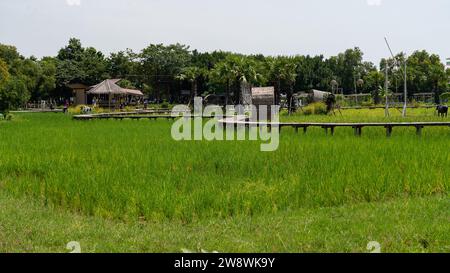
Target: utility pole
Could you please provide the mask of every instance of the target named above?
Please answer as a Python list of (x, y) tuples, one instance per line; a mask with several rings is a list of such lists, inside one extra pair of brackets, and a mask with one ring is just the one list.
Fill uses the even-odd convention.
[(388, 90), (389, 86), (388, 79), (388, 63), (386, 58), (385, 67), (385, 117), (388, 117), (389, 115), (389, 107), (388, 102), (389, 104), (388, 97)]
[(407, 103), (407, 70), (407, 64), (406, 57), (405, 55), (404, 68), (404, 102), (402, 114), (403, 117), (406, 117)]
[[(405, 52), (404, 69), (404, 103), (403, 107), (402, 116), (404, 117), (406, 116), (407, 104), (407, 70), (406, 72), (407, 65), (407, 61), (406, 54)], [(397, 60), (393, 53), (386, 37), (385, 36), (385, 41), (388, 48), (394, 61), (395, 65), (402, 69), (401, 65), (399, 65)]]

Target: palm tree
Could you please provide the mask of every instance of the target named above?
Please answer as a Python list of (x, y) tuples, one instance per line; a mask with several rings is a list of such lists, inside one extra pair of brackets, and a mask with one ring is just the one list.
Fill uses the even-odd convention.
[(206, 75), (206, 73), (204, 69), (194, 66), (189, 66), (191, 67), (187, 67), (183, 68), (180, 74), (176, 76), (177, 79), (183, 81), (185, 80), (191, 83), (191, 87), (190, 102), (191, 102), (193, 98), (197, 96), (197, 92), (198, 86), (197, 82), (199, 78), (200, 77)]
[(236, 88), (234, 91), (234, 102), (238, 102), (240, 99), (240, 90), (250, 87), (254, 84), (261, 83), (264, 81), (262, 74), (258, 72), (258, 63), (254, 60), (248, 57), (243, 56), (239, 55), (229, 55), (222, 61), (216, 64), (212, 72), (213, 77), (219, 82), (226, 84), (226, 100), (228, 103), (228, 98), (230, 91), (232, 85), (239, 84), (240, 88)]
[(247, 88), (251, 88), (254, 84), (260, 84), (264, 82), (264, 78), (262, 74), (258, 72), (260, 69), (259, 65), (256, 61), (251, 58), (240, 56), (234, 57), (233, 68), (233, 72), (240, 86), (240, 90), (235, 93), (235, 99), (237, 102), (240, 96), (239, 91), (242, 91)]
[(297, 76), (297, 65), (295, 61), (292, 57), (280, 57), (280, 62), (279, 78), (283, 81), (285, 82), (288, 87), (287, 94), (287, 99), (289, 115), (291, 113), (294, 107), (291, 104), (294, 91), (294, 86)]
[(268, 57), (267, 61), (268, 71), (268, 78), (272, 80), (274, 84), (275, 94), (275, 103), (277, 106), (280, 102), (281, 86), (281, 76), (280, 78), (282, 65), (281, 58), (279, 57), (273, 58), (275, 57)]
[(227, 106), (229, 99), (229, 95), (231, 87), (232, 84), (235, 79), (235, 75), (234, 71), (228, 62), (223, 61), (218, 63), (217, 63), (210, 73), (210, 77), (217, 82), (218, 82), (225, 85), (226, 86), (225, 95), (225, 103)]

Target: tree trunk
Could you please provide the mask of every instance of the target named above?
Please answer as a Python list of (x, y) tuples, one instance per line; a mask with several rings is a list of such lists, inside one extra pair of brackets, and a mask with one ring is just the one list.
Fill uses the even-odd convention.
[(288, 113), (291, 114), (293, 109), (295, 109), (295, 106), (293, 104), (293, 100), (292, 102), (293, 96), (293, 85), (292, 83), (288, 83), (289, 86), (286, 98), (287, 100)]
[(191, 90), (190, 102), (192, 102), (193, 101), (196, 96), (197, 98), (197, 82), (195, 79), (192, 83)]
[(231, 81), (227, 80), (226, 90), (225, 99), (225, 105), (228, 105), (229, 98), (230, 88), (230, 82)]
[(276, 82), (275, 87), (275, 105), (279, 105), (280, 103), (280, 99), (281, 91), (280, 93), (281, 85), (279, 78)]

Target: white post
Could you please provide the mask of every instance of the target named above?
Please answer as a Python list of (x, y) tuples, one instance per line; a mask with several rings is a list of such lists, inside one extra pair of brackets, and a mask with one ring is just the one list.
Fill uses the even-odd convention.
[(407, 62), (405, 58), (404, 69), (404, 103), (402, 115), (404, 117), (406, 117), (407, 103), (407, 70), (406, 72), (407, 66)]
[(389, 115), (388, 97), (388, 63), (386, 59), (385, 68), (385, 117), (388, 117)]

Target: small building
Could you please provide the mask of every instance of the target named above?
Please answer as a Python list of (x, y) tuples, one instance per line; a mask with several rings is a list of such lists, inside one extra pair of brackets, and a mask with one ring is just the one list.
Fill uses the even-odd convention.
[(72, 84), (68, 84), (67, 86), (72, 89), (72, 91), (74, 99), (74, 104), (77, 105), (82, 105), (87, 104), (87, 98), (86, 91), (89, 87), (89, 86), (79, 83), (74, 83)]
[(259, 112), (260, 114), (260, 107), (264, 105), (267, 107), (267, 114), (266, 118), (270, 121), (272, 117), (271, 112), (271, 108), (275, 103), (275, 92), (274, 87), (257, 87), (251, 89), (251, 104), (256, 106), (258, 113), (258, 119), (260, 119)]

